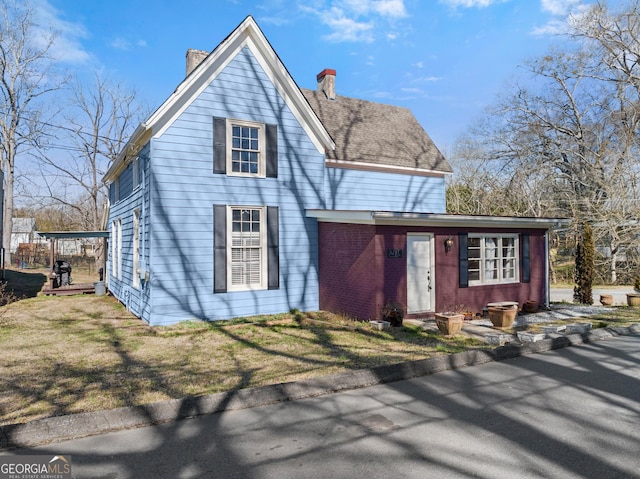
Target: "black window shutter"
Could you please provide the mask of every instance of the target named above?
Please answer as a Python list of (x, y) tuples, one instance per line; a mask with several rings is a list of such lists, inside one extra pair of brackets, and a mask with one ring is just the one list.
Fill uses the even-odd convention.
[(268, 260), (267, 264), (268, 272), (268, 289), (279, 289), (279, 216), (278, 207), (267, 207), (267, 248)]
[(468, 233), (459, 233), (458, 237), (459, 241), (458, 243), (459, 249), (459, 288), (467, 288), (469, 284), (468, 275)]
[(522, 267), (521, 282), (526, 283), (530, 283), (530, 238), (529, 234), (521, 234), (522, 252)]
[(277, 133), (277, 125), (267, 124), (265, 128), (266, 154), (266, 177), (277, 178), (278, 174), (278, 156)]
[(213, 172), (216, 174), (226, 174), (226, 118), (213, 117)]
[(227, 276), (226, 229), (226, 205), (214, 205), (214, 293), (221, 293), (227, 291)]

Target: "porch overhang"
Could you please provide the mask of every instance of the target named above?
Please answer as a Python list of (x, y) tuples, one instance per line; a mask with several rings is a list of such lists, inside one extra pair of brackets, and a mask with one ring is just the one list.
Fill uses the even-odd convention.
[(512, 217), (502, 216), (463, 215), (428, 213), (419, 213), (363, 210), (335, 210), (309, 209), (306, 212), (307, 217), (314, 218), (321, 222), (381, 225), (393, 225), (412, 226), (470, 228), (501, 228), (540, 229), (547, 230), (565, 227), (570, 223), (570, 219), (564, 218)]

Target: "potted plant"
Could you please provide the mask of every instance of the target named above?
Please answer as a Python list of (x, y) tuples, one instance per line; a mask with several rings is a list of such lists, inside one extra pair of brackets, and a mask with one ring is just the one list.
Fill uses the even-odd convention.
[(640, 307), (640, 293), (627, 293), (627, 302), (628, 306), (636, 307)]
[(435, 313), (436, 324), (441, 334), (449, 336), (456, 334), (460, 332), (462, 328), (464, 320), (464, 314), (452, 311), (447, 311), (449, 312)]
[(533, 300), (528, 300), (523, 304), (523, 308), (525, 312), (530, 313), (536, 313), (538, 310), (539, 305), (537, 301)]
[(601, 294), (600, 297), (600, 303), (604, 306), (608, 306), (613, 304), (613, 295), (607, 294)]
[(489, 318), (495, 328), (505, 329), (511, 327), (514, 321), (518, 311), (517, 308), (501, 306), (495, 306), (493, 307), (489, 307), (488, 310)]

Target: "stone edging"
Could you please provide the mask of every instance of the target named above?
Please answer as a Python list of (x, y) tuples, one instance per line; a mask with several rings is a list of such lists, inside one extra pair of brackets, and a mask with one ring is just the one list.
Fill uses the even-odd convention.
[(230, 410), (236, 410), (317, 396), (433, 374), (438, 372), (486, 363), (605, 339), (618, 335), (631, 335), (640, 334), (640, 324), (629, 327), (613, 327), (593, 330), (583, 334), (559, 335), (553, 338), (522, 344), (509, 344), (492, 349), (473, 350), (426, 359), (354, 371), (293, 382), (265, 386), (203, 396), (163, 401), (145, 405), (52, 417), (34, 420), (27, 423), (0, 426), (0, 450), (35, 446), (121, 430), (171, 422), (183, 419)]

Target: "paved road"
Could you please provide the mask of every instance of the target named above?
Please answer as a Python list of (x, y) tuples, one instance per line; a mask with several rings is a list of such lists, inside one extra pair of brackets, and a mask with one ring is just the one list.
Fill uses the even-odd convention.
[(492, 478), (640, 478), (640, 336), (624, 336), (575, 347), (570, 347), (511, 360), (439, 373), (431, 376), (298, 401), (212, 415), (159, 426), (118, 432), (26, 450), (1, 453), (71, 454), (75, 475), (79, 478), (370, 478), (440, 478), (469, 477)]

